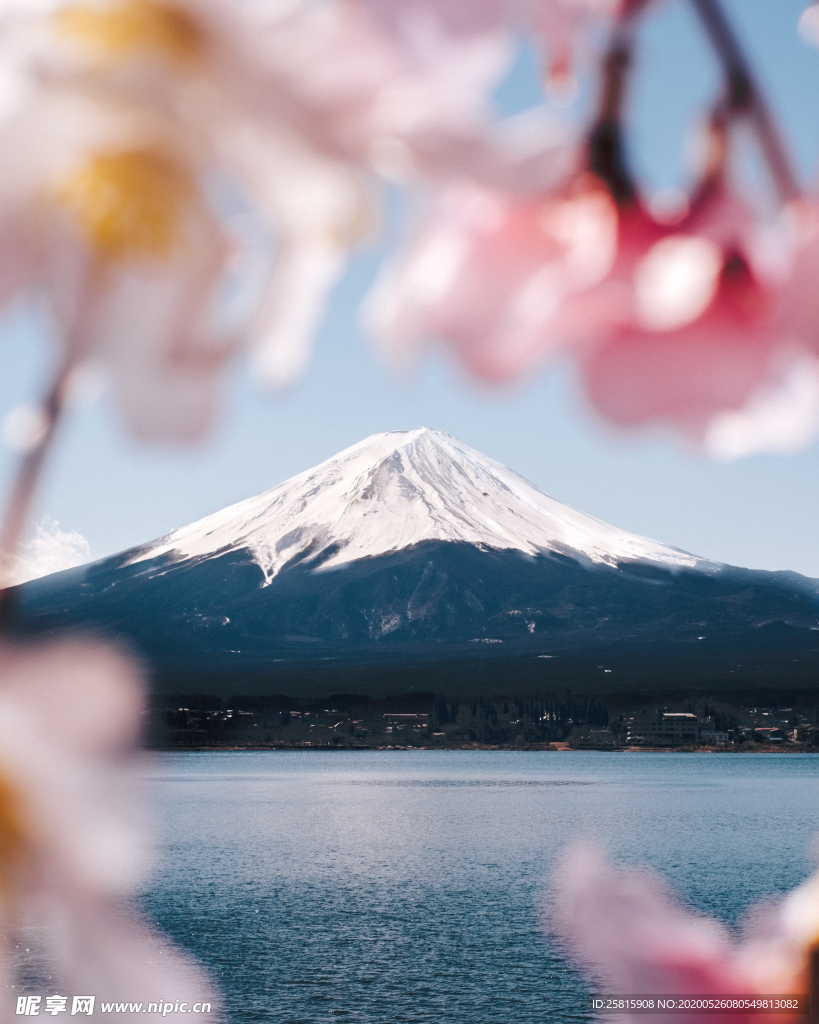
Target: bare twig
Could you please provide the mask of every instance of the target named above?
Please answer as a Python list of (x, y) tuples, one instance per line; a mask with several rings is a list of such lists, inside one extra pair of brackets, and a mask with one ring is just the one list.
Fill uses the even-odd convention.
[[(40, 406), (43, 422), (41, 433), (34, 444), (22, 456), (7, 500), (5, 513), (0, 531), (0, 553), (5, 563), (12, 564), (18, 551), (48, 456), (53, 446), (64, 408), (65, 396), (70, 376), (76, 362), (76, 354), (69, 349), (56, 370)], [(14, 615), (17, 593), (13, 586), (0, 590), (0, 633), (10, 628)]]
[(628, 164), (623, 129), (623, 110), (628, 83), (632, 67), (633, 47), (633, 19), (629, 18), (615, 24), (602, 63), (602, 81), (597, 113), (589, 133), (588, 142), (589, 169), (605, 182), (618, 202), (625, 203), (633, 201), (637, 194), (637, 188)]
[(776, 123), (738, 39), (718, 0), (690, 0), (694, 7), (725, 69), (730, 101), (735, 110), (744, 112), (753, 125), (772, 177), (782, 201), (787, 202), (799, 197), (801, 190), (785, 146), (779, 134)]

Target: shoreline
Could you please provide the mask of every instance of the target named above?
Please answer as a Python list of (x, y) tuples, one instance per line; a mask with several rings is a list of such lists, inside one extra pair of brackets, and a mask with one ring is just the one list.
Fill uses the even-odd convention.
[(455, 746), (411, 746), (393, 745), (371, 746), (292, 746), (265, 744), (224, 745), (215, 744), (190, 746), (148, 746), (148, 750), (159, 753), (267, 752), (345, 753), (354, 752), (426, 752), (435, 751), (468, 752), (573, 753), (673, 754), (728, 754), (737, 755), (780, 754), (784, 755), (805, 754), (819, 754), (819, 750), (791, 745), (786, 747), (774, 746), (763, 746), (757, 749), (741, 749), (722, 747), (642, 747), (633, 746), (612, 748), (571, 747), (567, 745), (552, 744), (544, 746), (504, 746), (475, 744)]

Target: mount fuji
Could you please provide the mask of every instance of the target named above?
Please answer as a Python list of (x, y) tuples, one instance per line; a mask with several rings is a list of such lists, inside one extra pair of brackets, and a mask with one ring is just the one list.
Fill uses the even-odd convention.
[(368, 692), (430, 688), (478, 692), (570, 685), (590, 688), (812, 685), (819, 667), (819, 583), (791, 573), (760, 572), (725, 566), (633, 534), (565, 506), (495, 461), (441, 432), (423, 429), (374, 435), (272, 489), (117, 556), (33, 582), (20, 589), (23, 626), (33, 630), (99, 629), (125, 639), (141, 651), (161, 683), (176, 690), (315, 693), (343, 689)]
[(581, 561), (612, 565), (635, 560), (676, 568), (707, 565), (694, 556), (633, 535), (560, 504), (505, 467), (443, 433), (423, 428), (374, 435), (278, 486), (174, 532), (133, 556), (131, 564), (167, 556), (175, 563), (213, 557), (228, 551), (248, 551), (263, 576), (261, 585), (268, 585), (287, 567), (309, 555), (323, 572), (362, 559), (381, 556), (430, 541), (468, 544), (483, 549), (508, 550), (533, 555), (550, 551), (569, 554)]

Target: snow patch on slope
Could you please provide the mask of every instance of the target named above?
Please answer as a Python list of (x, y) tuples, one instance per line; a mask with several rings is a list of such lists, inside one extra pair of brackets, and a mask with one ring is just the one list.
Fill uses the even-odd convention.
[(321, 568), (332, 568), (363, 558), (394, 552), (426, 540), (463, 542), (491, 549), (514, 549), (525, 553), (562, 552), (592, 563), (614, 565), (635, 559), (669, 568), (709, 568), (709, 563), (680, 550), (637, 536), (563, 505), (499, 463), (443, 433), (425, 428), (373, 435), (324, 462), (255, 497), (242, 501), (170, 534), (137, 555), (135, 562), (167, 555), (175, 560), (198, 559), (236, 550), (248, 549), (268, 584), (294, 557), (327, 553)]

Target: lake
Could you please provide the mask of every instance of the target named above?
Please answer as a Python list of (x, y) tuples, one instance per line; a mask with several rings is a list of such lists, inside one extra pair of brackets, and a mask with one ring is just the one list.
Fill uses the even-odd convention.
[(795, 886), (810, 871), (813, 840), (819, 829), (819, 755), (469, 751), (302, 752), (188, 752), (157, 755), (148, 784), (161, 825), (160, 863), (145, 901), (158, 924), (206, 965), (225, 993), (229, 1021), (280, 1024), (530, 1024), (589, 1021), (585, 986), (543, 933), (541, 914), (554, 855), (570, 839), (596, 837), (617, 857), (660, 869), (689, 903), (734, 925), (749, 904)]

